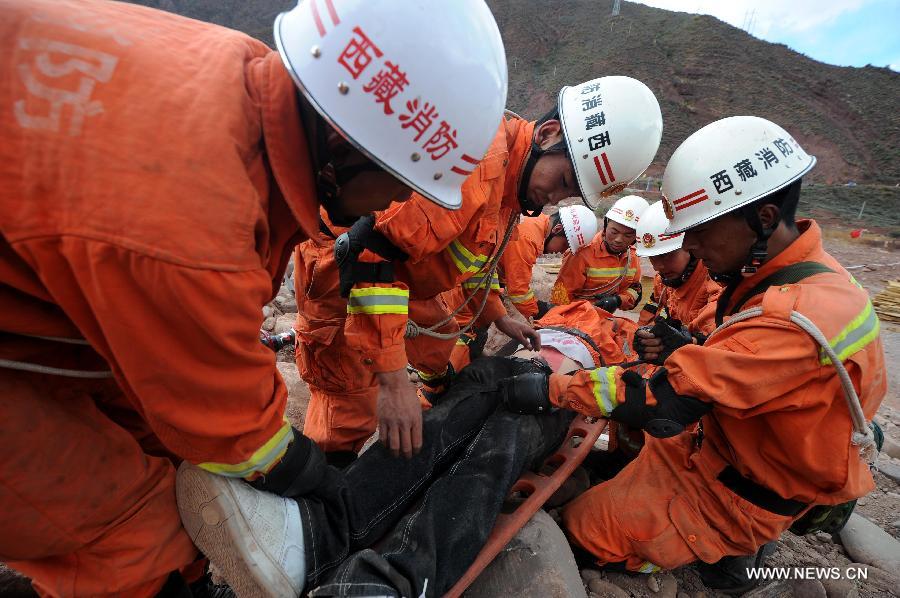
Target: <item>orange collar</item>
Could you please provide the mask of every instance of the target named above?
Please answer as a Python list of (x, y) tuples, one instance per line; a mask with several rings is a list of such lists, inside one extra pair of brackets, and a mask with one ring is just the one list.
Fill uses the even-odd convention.
[(318, 201), (314, 181), (314, 175), (305, 134), (301, 122), (296, 88), (284, 66), (278, 53), (274, 51), (253, 64), (249, 72), (250, 81), (256, 90), (259, 99), (263, 130), (263, 138), (268, 160), (275, 182), (299, 225), (307, 237), (315, 237), (318, 231)]
[(795, 263), (806, 261), (821, 261), (823, 252), (821, 229), (813, 219), (797, 220), (797, 226), (801, 234), (792, 243), (776, 256), (762, 265), (757, 272), (750, 276), (745, 278), (740, 282), (732, 295), (732, 299), (737, 299), (747, 290), (751, 289), (773, 273)]
[(518, 192), (523, 169), (530, 154), (535, 122), (513, 117), (504, 122), (507, 141), (507, 146), (509, 154), (503, 196), (503, 205), (517, 211), (521, 210), (518, 199)]

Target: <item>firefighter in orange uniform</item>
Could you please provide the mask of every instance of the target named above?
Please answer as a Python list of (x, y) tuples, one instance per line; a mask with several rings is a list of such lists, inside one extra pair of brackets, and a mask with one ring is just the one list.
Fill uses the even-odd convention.
[[(532, 272), (539, 256), (546, 253), (560, 253), (568, 249), (575, 251), (591, 241), (597, 230), (597, 220), (592, 210), (582, 205), (564, 207), (551, 216), (543, 214), (536, 217), (524, 218), (517, 226), (515, 235), (500, 258), (500, 278), (510, 301), (524, 317), (530, 320), (533, 316), (541, 317), (550, 307), (546, 301), (538, 301), (531, 287)], [(470, 326), (468, 332), (459, 335), (450, 357), (450, 367), (457, 372), (481, 355), (488, 336), (488, 327)], [(460, 328), (465, 329), (472, 319), (470, 309), (464, 309), (454, 317)], [(451, 290), (444, 295), (446, 301), (451, 304), (461, 296)]]
[[(499, 255), (512, 234), (520, 211), (536, 216), (544, 206), (577, 194), (594, 201), (640, 175), (653, 158), (661, 135), (661, 116), (656, 98), (645, 85), (628, 77), (605, 77), (561, 90), (558, 107), (535, 124), (513, 116), (503, 122), (482, 161), (463, 166), (469, 174), (463, 186), (463, 209), (448, 215), (414, 196), (409, 202), (393, 206), (373, 220), (369, 229), (334, 230), (327, 221), (328, 232), (299, 248), (295, 278), (299, 305), (297, 361), (302, 377), (309, 384), (312, 396), (304, 431), (319, 443), (337, 465), (351, 460), (374, 430), (397, 454), (412, 455), (421, 443), (421, 409), (414, 385), (409, 384), (406, 365), (414, 365), (429, 392), (441, 392), (450, 375), (447, 363), (460, 332), (452, 312), (468, 308), (472, 324), (485, 327), (493, 323), (506, 334), (526, 344), (538, 343), (534, 329), (509, 317), (499, 297)], [(602, 96), (605, 124), (602, 131), (587, 131), (581, 95)], [(329, 255), (333, 237), (336, 252), (344, 245), (352, 249), (340, 268)], [(613, 141), (602, 148), (589, 139), (596, 134)], [(339, 293), (341, 267), (349, 284)], [(341, 309), (338, 294), (347, 294), (346, 308)], [(594, 163), (604, 164), (602, 178)]]
[(722, 288), (710, 278), (704, 263), (681, 248), (684, 233), (670, 234), (665, 232), (668, 222), (661, 201), (650, 206), (643, 214), (636, 229), (638, 257), (647, 257), (656, 271), (652, 295), (640, 312), (639, 323), (643, 325), (650, 324), (660, 315), (676, 327), (686, 326), (692, 333), (707, 335), (715, 328), (715, 303)]
[(560, 253), (567, 250), (574, 253), (592, 241), (597, 231), (597, 219), (593, 212), (584, 206), (570, 206), (561, 208), (554, 216), (542, 215), (535, 218), (526, 218), (517, 226), (518, 238), (509, 244), (501, 259), (501, 279), (504, 284), (510, 301), (524, 317), (530, 318), (539, 314), (539, 305), (531, 286), (533, 269), (538, 257), (543, 254)]
[[(4, 106), (0, 206), (0, 409), (4, 458), (0, 470), (0, 560), (29, 576), (42, 596), (186, 596), (187, 581), (202, 574), (202, 563), (176, 509), (176, 464), (184, 459), (221, 476), (246, 479), (271, 492), (315, 491), (327, 470), (317, 448), (283, 419), (287, 393), (270, 351), (257, 342), (261, 307), (275, 295), (294, 245), (316, 232), (320, 198), (334, 218), (352, 219), (409, 196), (413, 189), (448, 202), (459, 197), (462, 176), (434, 186), (433, 174), (445, 163), (413, 164), (407, 157), (419, 146), (363, 87), (390, 60), (401, 65), (407, 92), (394, 98), (394, 109), (423, 94), (444, 95), (440, 115), (457, 126), (454, 148), (444, 162), (484, 153), (505, 103), (506, 73), (502, 44), (489, 10), (447, 4), (456, 27), (415, 46), (422, 62), (417, 68), (400, 53), (424, 23), (368, 7), (368, 3), (328, 5), (330, 18), (312, 15), (306, 2), (279, 17), (275, 33), (280, 53), (239, 32), (130, 4), (92, 1), (10, 0), (3, 2), (0, 102)], [(456, 50), (444, 52), (463, 35), (479, 59), (453, 65)], [(468, 93), (462, 98), (455, 91), (464, 73)], [(447, 83), (433, 80), (437, 69)]]
[[(822, 247), (821, 231), (815, 221), (794, 221), (802, 177), (816, 163), (784, 129), (762, 118), (743, 116), (713, 122), (691, 136), (675, 151), (666, 169), (663, 185), (670, 234), (685, 231), (683, 246), (727, 286), (718, 300), (717, 321), (724, 322), (701, 346), (671, 334), (637, 332), (639, 353), (650, 360), (665, 359), (649, 381), (616, 367), (602, 367), (568, 376), (551, 375), (543, 406), (569, 407), (643, 428), (649, 435), (641, 454), (611, 481), (598, 485), (569, 504), (562, 515), (570, 541), (601, 564), (617, 564), (635, 572), (671, 569), (697, 560), (706, 585), (738, 593), (753, 586), (744, 568), (760, 566), (775, 539), (792, 525), (809, 530), (821, 518), (841, 527), (855, 500), (875, 488), (869, 465), (877, 448), (870, 422), (887, 391), (879, 323), (867, 294)], [(509, 396), (508, 400), (539, 404), (533, 398)]]
[(578, 252), (566, 255), (551, 294), (550, 302), (555, 305), (565, 304), (578, 299), (586, 299), (612, 314), (617, 309), (631, 310), (640, 302), (642, 291), (640, 262), (635, 252), (635, 229), (641, 214), (647, 207), (647, 201), (637, 196), (626, 196), (616, 201), (605, 216), (603, 229), (590, 244)]

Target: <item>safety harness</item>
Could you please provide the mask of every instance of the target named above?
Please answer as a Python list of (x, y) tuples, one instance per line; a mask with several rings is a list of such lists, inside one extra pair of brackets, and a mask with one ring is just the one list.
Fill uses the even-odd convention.
[[(851, 443), (859, 447), (860, 457), (868, 463), (873, 463), (879, 449), (875, 432), (866, 421), (860, 401), (845, 366), (823, 333), (810, 319), (796, 311), (791, 311), (790, 320), (811, 336), (831, 362), (838, 374), (853, 427)], [(710, 334), (710, 338), (732, 325), (763, 315), (763, 308), (759, 306), (739, 311), (751, 298), (764, 293), (769, 287), (797, 283), (811, 276), (823, 273), (836, 273), (831, 269), (817, 262), (799, 262), (777, 271), (743, 294), (731, 310), (727, 308), (737, 285), (732, 283), (718, 300), (716, 316), (717, 328)], [(769, 489), (745, 477), (729, 465), (719, 474), (718, 479), (731, 490), (746, 500), (771, 512), (794, 517), (807, 508), (810, 504), (781, 497)], [(847, 522), (856, 500), (838, 505), (816, 505), (794, 523), (791, 529), (797, 533), (809, 533), (819, 530), (838, 530)], [(727, 323), (722, 321), (727, 310), (729, 317)]]
[(661, 278), (662, 283), (667, 287), (674, 288), (678, 288), (690, 279), (698, 264), (699, 260), (691, 254), (690, 260), (680, 275), (672, 278)]
[[(535, 217), (541, 214), (542, 207), (534, 205), (526, 196), (529, 181), (533, 170), (540, 157), (546, 154), (559, 153), (565, 153), (566, 157), (571, 161), (567, 144), (563, 136), (563, 140), (546, 149), (541, 148), (532, 137), (530, 150), (522, 171), (518, 189), (518, 198), (522, 214), (529, 217)], [(535, 130), (549, 120), (559, 120), (559, 111), (557, 107), (546, 114), (535, 123)]]

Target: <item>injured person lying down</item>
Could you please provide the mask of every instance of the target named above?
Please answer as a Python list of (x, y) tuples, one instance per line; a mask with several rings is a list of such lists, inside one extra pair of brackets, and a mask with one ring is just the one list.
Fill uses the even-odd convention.
[[(460, 372), (448, 389), (423, 416), (423, 449), (409, 460), (394, 457), (386, 447), (376, 443), (345, 470), (326, 466), (325, 479), (313, 493), (284, 498), (257, 490), (242, 481), (214, 475), (184, 463), (178, 473), (178, 500), (183, 522), (191, 537), (239, 596), (289, 596), (307, 592), (311, 596), (441, 596), (465, 573), (484, 544), (512, 485), (525, 471), (539, 466), (562, 442), (575, 411), (594, 416), (608, 416), (616, 397), (596, 386), (590, 375), (598, 368), (637, 359), (631, 345), (638, 325), (581, 301), (552, 309), (539, 323), (544, 344), (539, 356), (482, 357)], [(592, 405), (583, 397), (588, 391)]]

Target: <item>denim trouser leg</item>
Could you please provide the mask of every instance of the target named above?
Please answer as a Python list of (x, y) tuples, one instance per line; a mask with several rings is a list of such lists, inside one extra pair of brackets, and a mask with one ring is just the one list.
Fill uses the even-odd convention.
[(308, 580), (314, 596), (393, 595), (411, 596), (438, 595), (449, 589), (471, 564), (487, 537), (510, 486), (526, 468), (537, 463), (560, 444), (573, 414), (561, 413), (538, 417), (520, 416), (497, 410), (497, 381), (514, 373), (511, 361), (499, 358), (487, 358), (475, 362), (459, 375), (443, 400), (424, 415), (424, 449), (411, 460), (392, 457), (382, 446), (374, 446), (341, 475), (335, 472), (326, 499), (310, 498), (299, 500), (307, 549)]

